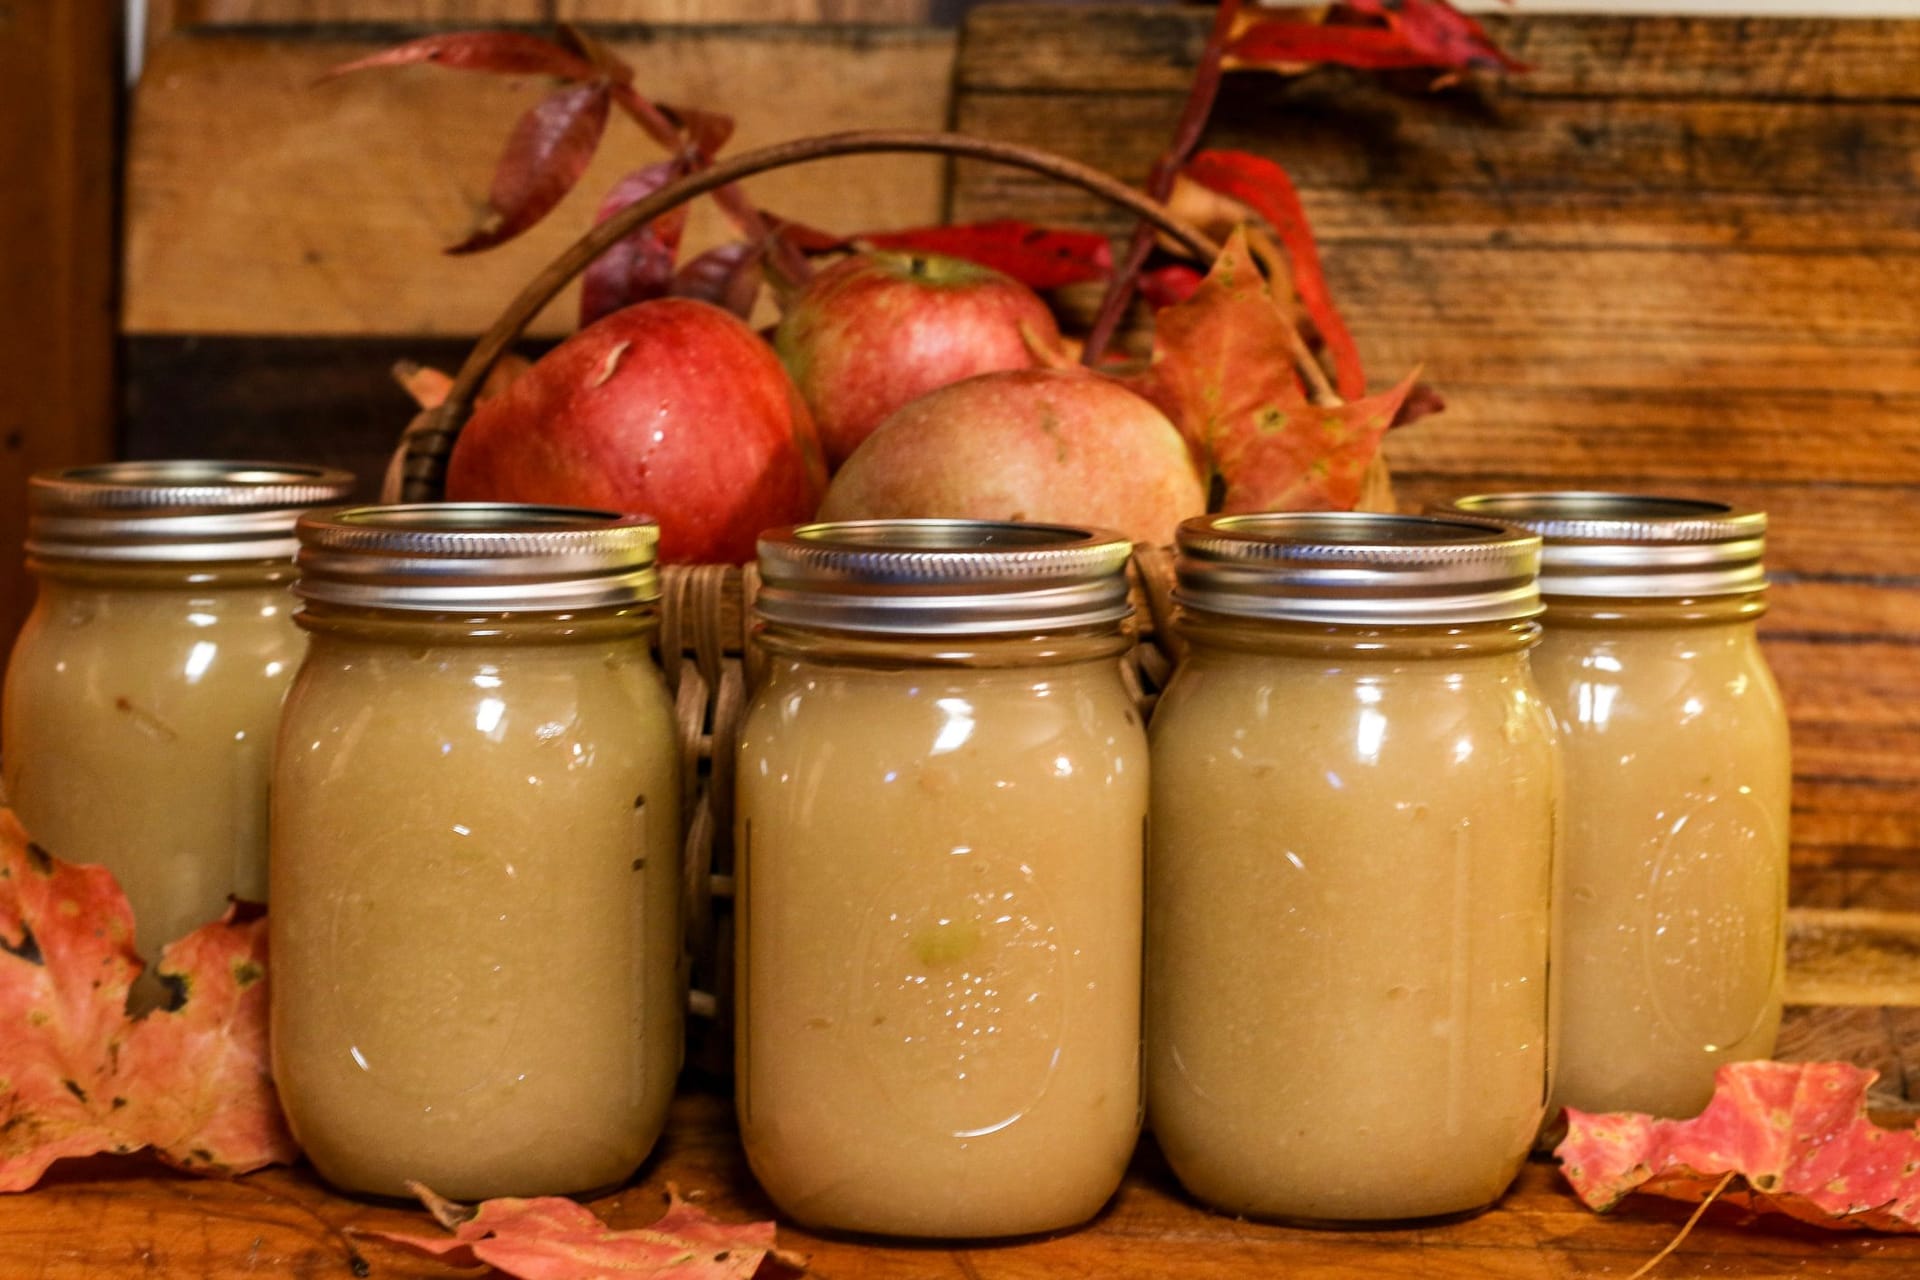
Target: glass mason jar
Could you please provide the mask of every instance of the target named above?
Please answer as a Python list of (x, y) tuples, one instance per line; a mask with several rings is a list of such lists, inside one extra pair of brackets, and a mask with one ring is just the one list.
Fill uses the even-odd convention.
[(1555, 1103), (1592, 1111), (1634, 1110), (1675, 1117), (1691, 1116), (1707, 1104), (1720, 1063), (1771, 1056), (1781, 1016), (1791, 774), (1784, 702), (1757, 642), (1756, 621), (1765, 608), (1764, 514), (1711, 502), (1616, 494), (1541, 493), (1465, 498), (1456, 506), (1541, 533), (1545, 638), (1533, 658), (1537, 682), (1560, 722), (1566, 771), (1562, 979), (1564, 1021), (1558, 1045)]
[(1130, 544), (1118, 534), (1038, 525), (898, 520), (803, 526), (761, 538), (757, 639), (770, 663), (746, 720), (738, 752), (737, 855), (742, 868), (735, 1089), (743, 1139), (752, 1170), (782, 1211), (808, 1226), (905, 1236), (961, 1238), (1021, 1234), (1077, 1225), (1097, 1212), (1120, 1184), (1140, 1122), (1140, 990), (1143, 833), (1148, 795), (1142, 720), (1122, 680)]
[(1177, 598), (1187, 652), (1156, 708), (1152, 726), (1153, 826), (1148, 894), (1147, 1036), (1150, 1123), (1177, 1177), (1193, 1195), (1229, 1213), (1314, 1224), (1363, 1224), (1464, 1214), (1490, 1206), (1516, 1176), (1545, 1112), (1552, 997), (1547, 982), (1558, 775), (1553, 723), (1530, 678), (1526, 652), (1536, 641), (1538, 539), (1489, 522), (1341, 512), (1209, 517), (1186, 521), (1178, 531)]
[(351, 509), (302, 520), (298, 617), (312, 644), (289, 695), (275, 754), (272, 803), (273, 1077), (296, 1138), (322, 1177), (348, 1191), (403, 1196), (410, 1178), (458, 1199), (585, 1192), (624, 1181), (647, 1155), (662, 1128), (682, 1053), (678, 751), (670, 701), (648, 647), (658, 590), (653, 522), (599, 512), (487, 503)]
[(152, 962), (164, 945), (221, 916), (230, 895), (261, 901), (266, 893), (268, 771), (274, 726), (306, 641), (291, 620), (295, 520), (304, 509), (342, 500), (354, 482), (345, 472), (275, 463), (170, 461), (107, 464), (39, 474), (30, 480), (26, 557), (39, 593), (7, 666), (0, 731), (0, 772), (5, 794), (35, 841), (65, 860), (106, 865), (124, 889), (134, 910), (137, 949)]

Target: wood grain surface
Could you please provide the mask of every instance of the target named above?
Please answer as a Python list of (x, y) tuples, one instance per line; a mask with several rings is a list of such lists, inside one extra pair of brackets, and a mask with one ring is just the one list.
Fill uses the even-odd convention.
[[(779, 1243), (811, 1257), (810, 1274), (825, 1280), (1015, 1280), (1062, 1277), (1335, 1280), (1544, 1280), (1627, 1275), (1668, 1243), (1687, 1216), (1685, 1205), (1636, 1200), (1609, 1216), (1594, 1215), (1579, 1204), (1547, 1161), (1531, 1162), (1499, 1207), (1466, 1223), (1385, 1231), (1323, 1232), (1263, 1225), (1210, 1214), (1183, 1196), (1150, 1142), (1144, 1143), (1116, 1199), (1086, 1229), (1043, 1239), (949, 1247), (825, 1238), (782, 1224)], [(174, 1176), (139, 1161), (93, 1160), (66, 1166), (36, 1192), (0, 1198), (0, 1276), (37, 1280), (226, 1280), (262, 1276), (350, 1280), (349, 1241), (376, 1280), (420, 1280), (477, 1274), (440, 1265), (363, 1234), (369, 1230), (432, 1231), (423, 1212), (357, 1203), (328, 1193), (304, 1170), (271, 1170), (227, 1184)], [(1715, 1207), (1655, 1276), (1770, 1280), (1787, 1277), (1904, 1280), (1920, 1272), (1920, 1238), (1832, 1232)], [(643, 1226), (658, 1216), (669, 1181), (719, 1218), (745, 1221), (772, 1215), (739, 1154), (727, 1099), (695, 1091), (679, 1098), (661, 1147), (632, 1185), (589, 1204), (617, 1227)]]
[(931, 10), (930, 0), (149, 0), (150, 29), (157, 32), (206, 25), (295, 25), (319, 23), (430, 23), (466, 25), (568, 21), (631, 23), (783, 23), (900, 24), (926, 21)]
[[(1418, 364), (1450, 403), (1447, 414), (1394, 435), (1387, 448), (1403, 503), (1412, 508), (1472, 490), (1556, 486), (1653, 490), (1760, 505), (1772, 514), (1773, 609), (1762, 630), (1792, 714), (1797, 773), (1794, 838), (1801, 867), (1909, 867), (1920, 829), (1920, 291), (1920, 223), (1913, 220), (1920, 150), (1920, 22), (1536, 16), (1488, 19), (1494, 34), (1534, 66), (1528, 75), (1440, 89), (1329, 70), (1292, 80), (1252, 72), (1230, 76), (1205, 144), (1272, 154), (1293, 173), (1320, 237), (1329, 279), (1377, 381)], [(1046, 145), (1138, 179), (1167, 138), (1204, 31), (1205, 14), (1148, 6), (1104, 6), (1070, 16), (1048, 6), (1014, 5), (977, 10), (964, 31), (954, 97), (959, 127)], [(1117, 227), (1110, 213), (1069, 192), (1007, 171), (958, 165), (952, 201), (956, 218), (1009, 214)]]
[(0, 6), (0, 342), (0, 663), (32, 601), (32, 585), (18, 554), (24, 534), (26, 478), (35, 470), (109, 457), (116, 409), (113, 298), (114, 276), (115, 135), (119, 26), (112, 6), (52, 0), (18, 0)]

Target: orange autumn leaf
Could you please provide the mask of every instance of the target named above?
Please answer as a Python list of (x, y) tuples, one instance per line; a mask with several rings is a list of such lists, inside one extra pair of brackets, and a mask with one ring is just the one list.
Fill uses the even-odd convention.
[(419, 1183), (408, 1185), (451, 1237), (382, 1231), (368, 1233), (459, 1266), (490, 1266), (520, 1280), (605, 1280), (614, 1276), (669, 1277), (675, 1280), (752, 1280), (756, 1277), (798, 1276), (806, 1267), (804, 1258), (776, 1249), (774, 1223), (723, 1224), (684, 1202), (670, 1186), (667, 1213), (646, 1229), (613, 1230), (580, 1204), (562, 1197), (492, 1199), (470, 1206), (446, 1200)]
[(143, 967), (132, 948), (133, 920), (125, 897), (104, 868), (65, 864), (32, 844), (11, 811), (0, 809), (0, 1191), (27, 1190), (56, 1159), (151, 1148), (171, 1165), (198, 1172), (229, 1175), (292, 1159), (298, 1153), (284, 1123), (270, 1079), (267, 1057), (266, 927), (264, 918), (241, 919), (236, 910), (165, 949), (158, 967), (161, 977), (177, 994), (175, 1006), (132, 1021), (124, 1011), (128, 991)]
[(1361, 496), (1364, 478), (1385, 433), (1415, 382), (1412, 373), (1390, 391), (1332, 406), (1310, 403), (1295, 372), (1287, 319), (1252, 260), (1243, 229), (1236, 231), (1200, 286), (1187, 301), (1161, 309), (1155, 317), (1155, 360), (1146, 370), (1121, 380), (1170, 414), (1214, 482), (1218, 509), (1230, 512), (1351, 509)]
[(1570, 1184), (1588, 1207), (1606, 1212), (1635, 1192), (1699, 1203), (1731, 1174), (1740, 1179), (1718, 1197), (1756, 1212), (1774, 1211), (1817, 1226), (1920, 1232), (1920, 1128), (1896, 1130), (1875, 1125), (1866, 1114), (1867, 1090), (1878, 1074), (1845, 1062), (1786, 1063), (1756, 1060), (1720, 1066), (1712, 1099), (1700, 1116), (1685, 1120), (1660, 1119), (1637, 1113), (1592, 1114), (1568, 1109), (1569, 1132), (1555, 1153)]

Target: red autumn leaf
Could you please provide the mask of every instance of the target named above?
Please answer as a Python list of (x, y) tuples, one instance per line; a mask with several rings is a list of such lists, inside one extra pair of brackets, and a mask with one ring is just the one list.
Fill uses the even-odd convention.
[(1015, 220), (1003, 219), (969, 224), (915, 228), (892, 232), (869, 232), (854, 238), (877, 249), (930, 252), (965, 259), (1001, 272), (1039, 291), (1104, 278), (1112, 268), (1111, 246), (1104, 235), (1068, 229), (1044, 228)]
[(1390, 429), (1398, 429), (1426, 417), (1443, 412), (1447, 406), (1443, 396), (1429, 384), (1419, 381), (1410, 390), (1395, 416)]
[(1310, 405), (1294, 371), (1286, 319), (1252, 260), (1244, 230), (1236, 231), (1191, 300), (1159, 311), (1155, 320), (1155, 360), (1148, 370), (1127, 383), (1167, 410), (1224, 488), (1222, 511), (1350, 509), (1358, 499), (1366, 469), (1378, 450), (1380, 440), (1414, 383), (1411, 374), (1390, 392), (1334, 406)]
[[(683, 204), (630, 233), (604, 251), (583, 273), (579, 323), (582, 327), (611, 312), (641, 301), (666, 296), (672, 289), (679, 246), (688, 219), (689, 207)], [(682, 175), (685, 167), (677, 160), (650, 164), (623, 177), (608, 193), (596, 213), (596, 225), (650, 195)]]
[(1878, 1073), (1843, 1062), (1789, 1063), (1758, 1061), (1723, 1065), (1717, 1070), (1714, 1096), (1700, 1116), (1685, 1120), (1658, 1119), (1637, 1113), (1593, 1114), (1568, 1109), (1569, 1133), (1554, 1153), (1574, 1190), (1590, 1208), (1606, 1212), (1635, 1191), (1697, 1203), (1731, 1173), (1740, 1178), (1718, 1197), (1753, 1211), (1774, 1211), (1817, 1226), (1908, 1232), (1920, 1230), (1920, 1129), (1894, 1130), (1875, 1125), (1866, 1115), (1867, 1091)]
[(717, 246), (694, 257), (675, 274), (670, 289), (674, 295), (702, 300), (730, 311), (744, 320), (750, 316), (758, 297), (763, 277), (765, 246), (736, 240)]
[(1293, 288), (1333, 361), (1335, 387), (1343, 397), (1354, 399), (1364, 395), (1366, 382), (1358, 350), (1326, 284), (1313, 234), (1294, 184), (1279, 163), (1246, 152), (1210, 150), (1193, 155), (1184, 172), (1193, 181), (1248, 208), (1271, 227), (1285, 249), (1292, 270)]
[(1137, 284), (1139, 294), (1155, 309), (1187, 301), (1199, 287), (1204, 278), (1197, 269), (1176, 263), (1140, 273)]
[(468, 1206), (448, 1201), (416, 1182), (408, 1185), (452, 1238), (383, 1231), (369, 1233), (460, 1266), (488, 1265), (522, 1280), (600, 1280), (614, 1276), (671, 1276), (675, 1280), (749, 1280), (758, 1275), (799, 1275), (806, 1260), (775, 1248), (775, 1223), (722, 1224), (681, 1200), (670, 1186), (667, 1213), (647, 1229), (613, 1230), (575, 1201), (557, 1197), (530, 1199), (499, 1198)]
[(590, 81), (601, 75), (593, 63), (558, 45), (530, 34), (504, 31), (452, 32), (425, 36), (333, 68), (325, 74), (330, 78), (358, 70), (419, 64), (429, 64), (454, 69), (510, 75), (547, 75), (569, 80)]
[(1365, 70), (1409, 69), (1434, 66), (1429, 56), (1411, 45), (1402, 33), (1376, 26), (1333, 26), (1289, 20), (1263, 20), (1250, 24), (1228, 43), (1224, 64), (1227, 69), (1269, 69), (1290, 70), (1316, 64), (1337, 64)]
[(10, 811), (0, 809), (0, 1192), (29, 1189), (56, 1159), (152, 1147), (170, 1164), (205, 1173), (241, 1173), (298, 1155), (276, 1102), (267, 1061), (266, 921), (241, 921), (235, 911), (166, 948), (158, 971), (185, 999), (134, 1022), (124, 1012), (127, 993), (142, 967), (132, 948), (132, 916), (124, 895), (104, 868), (65, 864), (32, 845)]
[(1227, 68), (1291, 70), (1315, 64), (1334, 64), (1369, 70), (1432, 68), (1453, 71), (1480, 69), (1520, 72), (1528, 68), (1497, 47), (1479, 24), (1441, 0), (1349, 0), (1333, 10), (1339, 16), (1357, 15), (1361, 22), (1316, 23), (1292, 19), (1247, 18), (1238, 26), (1225, 51)]
[(487, 212), (469, 236), (446, 251), (455, 255), (494, 247), (521, 234), (552, 210), (579, 180), (589, 164), (606, 125), (609, 111), (609, 88), (602, 82), (560, 88), (527, 111), (515, 126), (496, 170)]
[(697, 108), (675, 106), (658, 102), (657, 107), (687, 138), (690, 143), (708, 158), (714, 157), (731, 137), (735, 128), (735, 119), (729, 115)]
[(1472, 69), (1524, 72), (1529, 68), (1500, 49), (1479, 23), (1442, 0), (1345, 0), (1345, 8), (1382, 19), (1409, 47), (1428, 59), (1425, 65), (1463, 70)]

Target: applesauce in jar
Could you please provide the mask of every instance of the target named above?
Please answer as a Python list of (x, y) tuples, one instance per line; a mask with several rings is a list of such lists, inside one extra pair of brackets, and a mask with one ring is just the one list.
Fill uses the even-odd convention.
[(30, 482), (27, 558), (40, 590), (8, 663), (0, 722), (0, 787), (37, 842), (66, 861), (104, 864), (120, 882), (135, 913), (137, 950), (151, 963), (164, 945), (221, 916), (230, 895), (261, 901), (266, 895), (267, 793), (272, 737), (284, 695), (306, 646), (293, 622), (294, 522), (303, 510), (343, 499), (354, 482), (345, 472), (275, 463), (166, 461), (106, 464), (38, 474)]
[(1781, 1016), (1791, 777), (1787, 716), (1755, 634), (1765, 603), (1764, 514), (1708, 501), (1578, 492), (1486, 495), (1461, 500), (1456, 506), (1541, 533), (1545, 639), (1533, 656), (1537, 682), (1560, 722), (1566, 771), (1564, 945), (1560, 956), (1564, 1009), (1554, 1102), (1590, 1111), (1633, 1110), (1674, 1117), (1692, 1116), (1706, 1105), (1719, 1064), (1771, 1056)]
[(403, 1196), (410, 1178), (458, 1199), (577, 1193), (622, 1182), (648, 1154), (662, 1126), (682, 1054), (678, 752), (669, 699), (648, 647), (658, 590), (652, 521), (588, 511), (488, 503), (352, 509), (302, 521), (298, 618), (312, 647), (290, 691), (275, 754), (272, 814), (272, 1071), (293, 1132), (320, 1175), (347, 1191)]
[(738, 755), (736, 854), (743, 868), (737, 965), (736, 1095), (743, 1141), (753, 1171), (783, 1213), (813, 1227), (918, 1237), (996, 1237), (1069, 1227), (1094, 1215), (1117, 1188), (1137, 1138), (1140, 1115), (1140, 935), (1147, 754), (1141, 719), (1121, 678), (1130, 543), (1115, 534), (1039, 525), (899, 520), (804, 526), (762, 537), (757, 639), (770, 664), (744, 724)]
[(1149, 1121), (1180, 1182), (1195, 1196), (1228, 1213), (1317, 1224), (1362, 1224), (1456, 1215), (1488, 1207), (1515, 1178), (1545, 1111), (1552, 999), (1548, 979), (1557, 771), (1553, 724), (1528, 674), (1527, 651), (1536, 641), (1538, 539), (1485, 521), (1338, 512), (1206, 517), (1181, 525), (1176, 598), (1188, 651), (1155, 710), (1152, 730), (1153, 830), (1148, 891), (1147, 994)]

